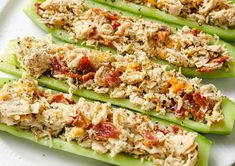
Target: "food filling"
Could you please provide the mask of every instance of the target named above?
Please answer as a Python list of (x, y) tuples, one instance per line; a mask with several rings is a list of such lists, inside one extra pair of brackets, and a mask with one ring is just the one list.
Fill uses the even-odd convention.
[(6, 84), (0, 91), (0, 123), (6, 124), (12, 126), (16, 126), (31, 131), (38, 138), (60, 138), (66, 141), (74, 141), (81, 146), (85, 148), (90, 148), (96, 152), (101, 153), (107, 153), (112, 157), (120, 153), (125, 153), (131, 156), (142, 160), (146, 159), (154, 162), (158, 165), (192, 166), (195, 165), (198, 159), (198, 145), (195, 139), (197, 134), (193, 132), (188, 132), (174, 125), (167, 127), (152, 121), (146, 116), (123, 109), (111, 107), (110, 103), (89, 102), (81, 97), (77, 103), (66, 95), (61, 93), (53, 93), (49, 90), (44, 90), (38, 86), (36, 82), (28, 77), (12, 84)]
[(200, 25), (206, 24), (220, 27), (226, 29), (235, 27), (235, 3), (229, 0), (126, 0), (132, 2), (133, 2), (137, 4), (145, 5), (153, 7), (171, 14), (172, 15), (177, 16), (181, 16), (196, 22)]
[(36, 12), (40, 16), (41, 20), (46, 26), (50, 27), (62, 28), (69, 32), (75, 40), (85, 40), (86, 44), (95, 46), (99, 44), (115, 48), (119, 54), (143, 54), (151, 58), (155, 58), (162, 59), (170, 63), (178, 66), (195, 68), (201, 72), (209, 72), (223, 67), (228, 68), (228, 62), (232, 60), (227, 50), (224, 45), (218, 44), (218, 37), (214, 37), (195, 29), (191, 29), (186, 26), (173, 32), (169, 27), (160, 24), (152, 21), (147, 21), (143, 19), (136, 19), (119, 15), (109, 11), (96, 8), (90, 8), (83, 3), (83, 1), (71, 0), (47, 0), (44, 2), (35, 4)]
[(222, 97), (221, 92), (217, 90), (215, 86), (211, 84), (204, 85), (200, 85), (200, 79), (196, 78), (190, 79), (175, 71), (167, 71), (165, 66), (160, 65), (153, 62), (144, 54), (133, 54), (124, 56), (118, 55), (114, 55), (108, 52), (103, 52), (96, 50), (79, 48), (69, 44), (60, 45), (53, 43), (50, 37), (43, 40), (37, 40), (32, 37), (26, 37), (18, 40), (18, 50), (17, 57), (22, 67), (29, 73), (38, 77), (43, 74), (57, 79), (66, 81), (70, 86), (71, 91), (77, 88), (89, 89), (101, 94), (108, 94), (110, 98), (126, 98), (133, 104), (138, 106), (143, 110), (147, 111), (154, 110), (159, 114), (165, 115), (168, 112), (173, 113), (178, 119), (189, 119), (201, 122), (210, 126), (224, 120), (224, 117), (221, 108)]

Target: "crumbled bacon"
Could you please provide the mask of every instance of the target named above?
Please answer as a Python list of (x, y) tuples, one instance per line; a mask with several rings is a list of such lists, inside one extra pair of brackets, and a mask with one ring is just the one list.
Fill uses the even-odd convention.
[(169, 133), (169, 131), (167, 129), (161, 128), (157, 125), (154, 126), (154, 131), (161, 132), (165, 135)]
[(225, 56), (222, 56), (212, 59), (211, 62), (220, 63), (218, 64), (225, 62), (229, 60), (231, 58), (227, 55), (223, 55)]
[(104, 12), (104, 16), (108, 18), (109, 20), (113, 21), (117, 21), (118, 19), (118, 18), (117, 14), (111, 14), (108, 12)]
[(145, 131), (143, 134), (143, 136), (145, 140), (143, 141), (145, 141), (145, 145), (150, 146), (150, 147), (156, 145), (158, 142), (157, 138), (153, 133), (149, 131)]
[(59, 94), (55, 94), (53, 97), (53, 100), (58, 103), (62, 103), (75, 104), (75, 101), (71, 99), (69, 99), (64, 97), (64, 94), (60, 93), (57, 93)]
[(110, 138), (115, 138), (119, 136), (119, 133), (115, 126), (112, 123), (108, 122), (102, 122), (98, 124), (93, 126), (93, 128), (95, 132), (95, 139), (100, 140), (106, 140)]
[(175, 111), (176, 116), (182, 118), (186, 117), (185, 116), (185, 112), (188, 112), (192, 114), (197, 120), (201, 120), (203, 117), (203, 115), (201, 111), (200, 112), (200, 108), (206, 105), (208, 105), (206, 100), (205, 104), (203, 100), (198, 94), (194, 95), (196, 94), (191, 95), (193, 94), (185, 94), (183, 98), (183, 104), (181, 108), (181, 109)]
[(36, 15), (37, 13), (40, 17), (41, 16), (40, 12), (41, 8), (41, 6), (40, 8), (41, 3), (36, 3), (34, 4), (36, 11)]
[(98, 39), (99, 37), (99, 36), (98, 32), (96, 28), (93, 28), (93, 30), (89, 35), (89, 39)]
[(82, 76), (82, 80), (84, 84), (85, 83), (89, 80), (94, 78), (95, 74), (95, 72), (90, 72)]
[(114, 22), (112, 26), (114, 31), (117, 31), (119, 26), (122, 25), (118, 22)]
[(191, 31), (191, 32), (194, 36), (198, 36), (199, 33), (200, 35), (200, 31), (196, 29), (193, 28)]
[(111, 71), (108, 72), (106, 77), (106, 81), (108, 85), (109, 86), (114, 87), (118, 86), (121, 82), (120, 77), (119, 79), (120, 73), (119, 72), (111, 70)]
[(209, 102), (205, 97), (201, 96), (202, 95), (198, 92), (197, 92), (193, 94), (193, 99), (197, 105), (205, 107), (205, 106), (209, 106)]
[(52, 60), (52, 67), (54, 71), (62, 71), (62, 67), (59, 61), (55, 55)]
[(175, 134), (178, 134), (179, 131), (183, 129), (180, 128), (176, 125), (172, 125), (171, 128), (172, 128), (172, 132)]
[(218, 69), (218, 65), (216, 65), (212, 67), (203, 66), (198, 69), (199, 72), (211, 72), (217, 69)]
[(87, 56), (83, 56), (80, 60), (79, 63), (79, 67), (82, 71), (84, 74), (91, 72), (95, 71), (94, 70), (93, 66), (92, 65)]
[(91, 125), (91, 121), (84, 117), (82, 113), (78, 110), (77, 112), (77, 116), (75, 117), (74, 118), (72, 122), (72, 125), (75, 126), (80, 127), (86, 129), (90, 128)]

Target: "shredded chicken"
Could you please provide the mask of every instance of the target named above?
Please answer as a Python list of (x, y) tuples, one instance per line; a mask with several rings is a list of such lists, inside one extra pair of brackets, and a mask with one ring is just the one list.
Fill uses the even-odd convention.
[[(209, 72), (223, 67), (228, 68), (228, 62), (232, 60), (226, 48), (221, 44), (210, 41), (213, 39), (217, 42), (217, 37), (213, 37), (205, 33), (199, 31), (195, 29), (191, 29), (185, 26), (181, 29), (179, 29), (174, 32), (168, 27), (152, 21), (147, 21), (143, 19), (136, 19), (129, 17), (122, 16), (112, 12), (95, 8), (90, 8), (85, 5), (83, 1), (53, 0), (46, 0), (45, 2), (36, 5), (37, 11), (41, 18), (41, 20), (46, 26), (62, 28), (68, 31), (72, 35), (75, 40), (85, 40), (88, 45), (93, 45), (102, 44), (116, 49), (119, 54), (144, 54), (151, 58), (157, 58), (165, 60), (170, 63), (178, 66), (195, 68), (202, 72)], [(175, 12), (181, 9), (170, 9)], [(217, 49), (211, 49), (211, 47), (216, 47)], [(227, 22), (224, 18), (223, 22)]]
[(235, 24), (235, 3), (228, 0), (146, 0), (126, 0), (128, 1), (139, 4), (150, 6), (166, 12), (176, 16), (181, 16), (197, 22), (199, 25), (206, 24), (220, 27), (226, 29), (230, 28), (234, 28)]
[[(74, 141), (83, 147), (92, 149), (98, 153), (109, 153), (111, 158), (120, 153), (126, 153), (131, 156), (143, 160), (148, 160), (152, 161), (158, 165), (172, 165), (179, 166), (183, 165), (188, 166), (192, 166), (196, 164), (198, 159), (198, 145), (195, 139), (197, 135), (195, 132), (188, 132), (174, 125), (168, 127), (151, 121), (148, 117), (124, 109), (111, 107), (110, 103), (89, 102), (82, 98), (76, 103), (65, 94), (59, 93), (53, 93), (50, 91), (46, 91), (40, 88), (35, 81), (28, 77), (23, 77), (20, 81), (5, 85), (0, 91), (0, 123), (19, 127), (33, 132), (37, 138), (47, 137), (60, 138), (66, 141)], [(18, 108), (14, 103), (21, 103)]]
[[(220, 91), (217, 90), (214, 85), (210, 84), (206, 85), (200, 85), (200, 79), (197, 78), (189, 79), (185, 77), (181, 74), (174, 71), (167, 71), (165, 66), (159, 65), (153, 62), (144, 54), (126, 55), (127, 56), (115, 55), (108, 52), (100, 52), (102, 51), (74, 47), (73, 45), (59, 45), (55, 44), (51, 41), (45, 40), (37, 40), (34, 38), (27, 37), (19, 40), (19, 50), (17, 56), (26, 58), (31, 57), (27, 52), (36, 51), (38, 52), (32, 54), (40, 54), (43, 56), (45, 51), (51, 61), (49, 69), (44, 73), (57, 79), (64, 80), (74, 89), (79, 88), (79, 89), (83, 88), (93, 90), (98, 93), (103, 93), (107, 94), (112, 98), (125, 98), (135, 105), (139, 106), (143, 110), (150, 111), (154, 110), (161, 114), (165, 114), (167, 111), (173, 113), (177, 118), (184, 119), (190, 119), (204, 123), (210, 126), (219, 122), (223, 121), (224, 117), (221, 108), (221, 103), (223, 98)], [(43, 49), (32, 49), (33, 47), (37, 47), (37, 45), (44, 45)], [(23, 66), (24, 68), (29, 69), (40, 64), (32, 64), (32, 66)], [(33, 70), (28, 73), (39, 75), (44, 71), (42, 70), (35, 74)], [(27, 43), (31, 43), (32, 47), (25, 50)], [(18, 59), (21, 63), (22, 59)], [(210, 48), (214, 49), (218, 48)]]

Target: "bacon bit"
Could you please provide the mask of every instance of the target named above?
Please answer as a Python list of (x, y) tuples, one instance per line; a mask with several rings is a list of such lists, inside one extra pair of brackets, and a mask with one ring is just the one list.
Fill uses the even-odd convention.
[(119, 26), (122, 24), (118, 22), (114, 22), (114, 24), (112, 26), (114, 31), (117, 31)]
[(96, 13), (97, 15), (100, 14), (101, 10), (98, 8), (92, 8), (92, 11)]
[(215, 66), (211, 67), (209, 67), (203, 66), (198, 69), (199, 72), (211, 72), (219, 68), (218, 67), (216, 64)]
[(96, 28), (93, 28), (93, 30), (89, 35), (89, 39), (98, 39), (99, 37), (99, 36), (98, 32)]
[(223, 55), (225, 56), (222, 56), (212, 59), (211, 62), (220, 63), (218, 64), (225, 62), (229, 60), (231, 58), (227, 55)]
[(183, 110), (185, 109), (180, 108), (182, 109), (177, 109), (175, 112), (176, 117), (181, 118), (179, 119), (185, 118), (185, 114)]
[(77, 114), (76, 118), (75, 116), (72, 122), (72, 125), (75, 126), (80, 127), (86, 129), (90, 128), (91, 126), (91, 121), (83, 116), (83, 115), (78, 109)]
[(41, 3), (36, 3), (34, 4), (36, 11), (36, 13), (40, 16), (41, 16), (40, 12), (41, 8), (41, 6), (40, 8)]
[(119, 136), (119, 133), (115, 126), (110, 122), (102, 122), (98, 124), (93, 126), (93, 128), (95, 131), (95, 139), (102, 140), (106, 140), (110, 138), (115, 138)]
[(106, 17), (110, 20), (113, 21), (117, 21), (118, 19), (118, 18), (117, 14), (113, 13), (115, 14), (111, 14), (110, 12), (105, 12), (103, 13), (105, 17)]
[(165, 135), (169, 133), (170, 132), (166, 129), (163, 129), (159, 128), (158, 131), (163, 133)]
[(183, 102), (184, 101), (186, 101), (187, 99), (188, 103), (187, 105), (185, 102), (184, 103), (180, 111), (184, 113), (184, 111), (187, 111), (191, 113), (197, 120), (201, 120), (203, 117), (203, 115), (200, 110), (200, 105), (198, 105), (194, 99), (195, 98), (194, 95), (190, 94), (185, 94), (183, 98)]
[(200, 31), (196, 29), (193, 28), (191, 31), (191, 32), (194, 36), (198, 36), (199, 33), (200, 35)]
[(209, 106), (209, 102), (205, 97), (201, 96), (202, 95), (198, 92), (197, 92), (193, 94), (193, 99), (197, 105), (205, 107), (205, 106)]
[(79, 66), (81, 70), (82, 70), (84, 74), (87, 73), (95, 71), (92, 65), (87, 56), (83, 56), (80, 60), (79, 62)]
[(94, 78), (95, 74), (95, 72), (90, 72), (82, 76), (83, 83), (85, 83), (89, 80)]
[(149, 131), (145, 131), (143, 135), (144, 139), (144, 143), (143, 141), (144, 145), (152, 147), (150, 146), (152, 146), (156, 145), (158, 142), (157, 138), (153, 133)]
[(172, 130), (172, 131), (174, 134), (178, 134), (179, 131), (182, 130), (182, 129), (175, 125), (173, 125), (171, 126)]
[(64, 72), (63, 74), (71, 78), (75, 79), (79, 79), (81, 76), (78, 74), (74, 73)]
[(52, 60), (52, 66), (54, 71), (62, 71), (62, 67), (57, 58), (57, 57), (54, 56)]
[(59, 94), (55, 94), (53, 97), (53, 100), (58, 103), (62, 103), (75, 104), (75, 101), (64, 97), (64, 94), (60, 93), (57, 93)]
[(118, 86), (121, 82), (120, 77), (119, 79), (120, 73), (119, 72), (111, 70), (107, 75), (105, 81), (106, 79), (107, 84), (112, 87)]

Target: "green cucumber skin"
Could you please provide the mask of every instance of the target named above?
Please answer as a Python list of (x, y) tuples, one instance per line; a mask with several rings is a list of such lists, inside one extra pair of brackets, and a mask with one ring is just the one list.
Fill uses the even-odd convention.
[(178, 16), (174, 16), (165, 12), (161, 11), (160, 10), (153, 7), (149, 7), (141, 5), (140, 5), (122, 0), (93, 0), (93, 1), (115, 7), (121, 10), (123, 10), (134, 13), (138, 15), (142, 15), (150, 18), (155, 19), (162, 21), (176, 24), (181, 26), (185, 26), (186, 25), (192, 28), (195, 28), (213, 35), (216, 34), (221, 38), (228, 41), (235, 41), (235, 28), (231, 29), (224, 29), (219, 27), (208, 25), (205, 24), (200, 26), (195, 21), (191, 21), (185, 18)]
[[(90, 149), (83, 148), (74, 142), (68, 142), (61, 140), (63, 139), (53, 138), (52, 141), (48, 141), (50, 140), (44, 138), (40, 139), (36, 139), (32, 133), (14, 126), (8, 126), (4, 124), (0, 124), (0, 131), (4, 131), (18, 137), (20, 137), (25, 139), (30, 140), (39, 144), (50, 147), (60, 150), (87, 157), (102, 161), (113, 164), (117, 165), (121, 165), (125, 166), (131, 164), (129, 165), (148, 166), (152, 166), (156, 165), (152, 163), (148, 161), (142, 162), (138, 159), (131, 158), (131, 157), (125, 154), (119, 154), (113, 158), (112, 158), (107, 154), (99, 154)], [(208, 164), (208, 160), (210, 155), (211, 141), (199, 134), (198, 135), (196, 139), (196, 140), (198, 144), (199, 155), (199, 159), (197, 165), (198, 166), (205, 166)], [(16, 79), (8, 78), (0, 78), (0, 88), (6, 83), (12, 82), (12, 81)], [(169, 127), (170, 123), (159, 119), (153, 118), (152, 119), (152, 120), (157, 121), (161, 124)], [(76, 96), (75, 98), (76, 102), (78, 99)]]
[[(150, 115), (151, 116), (170, 121), (179, 125), (187, 127), (198, 132), (205, 133), (223, 134), (227, 134), (231, 133), (233, 128), (235, 117), (235, 105), (232, 101), (225, 97), (222, 103), (222, 108), (224, 115), (225, 119), (223, 123), (217, 124), (211, 127), (210, 127), (205, 124), (186, 119), (182, 120), (176, 119), (174, 115), (169, 113), (165, 115), (158, 115), (156, 111), (145, 111), (141, 110), (138, 106), (133, 105), (128, 99), (115, 99), (109, 98), (109, 96), (105, 94), (99, 94), (95, 92), (90, 90), (81, 89), (74, 91), (74, 95), (81, 96), (93, 100), (97, 100), (103, 102), (109, 102), (114, 105), (126, 108), (135, 111)], [(19, 64), (16, 59), (16, 43), (17, 42), (13, 41), (9, 43), (9, 47), (5, 51), (3, 55), (3, 62), (0, 62), (0, 71), (19, 77), (20, 77), (24, 71), (20, 68)], [(48, 88), (63, 92), (68, 93), (69, 87), (67, 83), (57, 80), (53, 78), (43, 76), (38, 79), (39, 84)]]
[[(42, 29), (47, 32), (52, 34), (52, 35), (58, 39), (62, 40), (62, 41), (75, 44), (79, 46), (87, 47), (89, 47), (84, 44), (84, 41), (77, 41), (73, 40), (70, 34), (66, 31), (62, 29), (54, 28), (49, 28), (46, 26), (41, 22), (40, 21), (40, 17), (35, 13), (35, 9), (33, 5), (36, 2), (38, 2), (38, 0), (29, 0), (29, 4), (24, 8), (24, 11), (29, 18)], [(235, 61), (233, 61), (229, 63), (230, 68), (228, 69), (230, 70), (224, 69), (218, 70), (210, 72), (202, 73), (203, 72), (198, 72), (196, 69), (192, 68), (181, 67), (180, 69), (182, 73), (183, 74), (189, 77), (211, 78), (226, 78), (235, 77)], [(220, 43), (225, 45), (228, 49), (229, 54), (231, 55), (234, 60), (235, 60), (235, 48), (234, 46), (230, 44), (220, 40)], [(168, 65), (168, 70), (174, 69), (179, 71), (179, 67), (173, 65), (163, 60), (158, 59), (154, 59), (153, 61), (159, 64), (163, 64)], [(100, 4), (95, 4), (90, 0), (86, 0), (86, 1), (89, 5), (107, 9), (110, 10), (120, 12), (120, 10), (112, 9), (114, 8), (110, 7)], [(101, 50), (105, 51), (107, 50), (113, 52), (111, 53), (115, 53), (117, 52), (113, 49), (105, 46), (99, 46), (98, 48)], [(178, 27), (177, 26), (168, 24), (167, 26), (169, 26), (173, 28), (173, 30)], [(138, 17), (138, 16), (123, 12), (126, 15), (132, 15), (130, 16)]]

